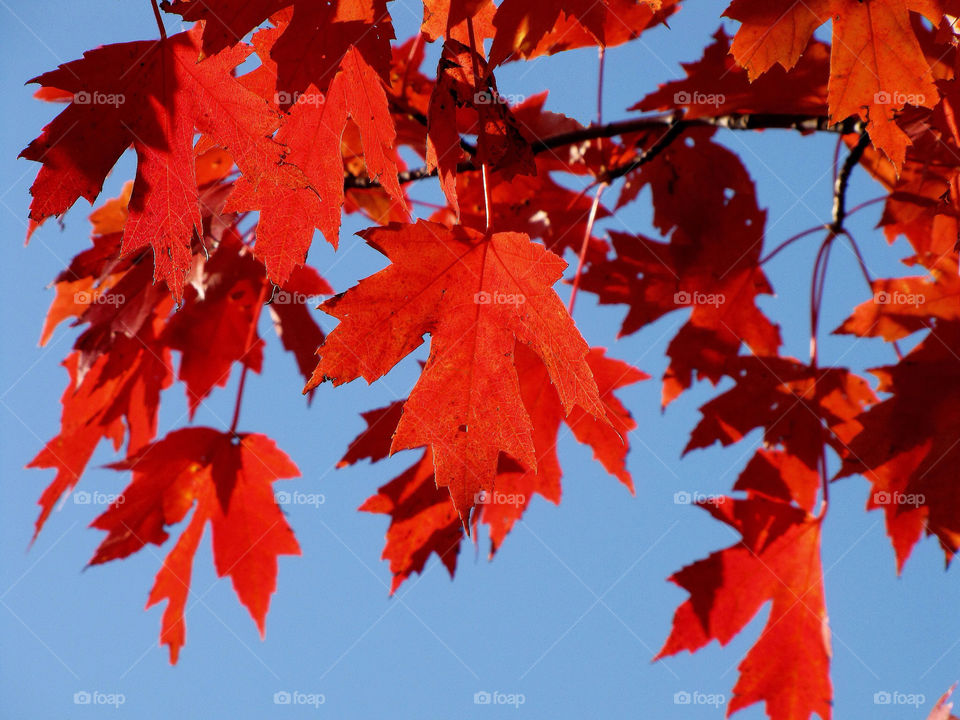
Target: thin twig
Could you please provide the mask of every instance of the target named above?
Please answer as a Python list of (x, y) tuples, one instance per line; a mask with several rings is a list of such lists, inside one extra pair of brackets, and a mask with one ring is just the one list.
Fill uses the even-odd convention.
[(684, 128), (679, 120), (668, 126), (666, 130), (650, 147), (646, 149), (635, 159), (616, 168), (611, 169), (604, 174), (603, 181), (608, 184), (612, 181), (628, 174), (654, 159), (674, 141), (682, 132)]
[[(868, 269), (859, 247), (852, 235), (846, 229), (839, 233), (846, 237), (854, 253), (859, 265), (862, 274), (869, 288), (873, 293), (873, 287), (874, 279)], [(903, 359), (903, 353), (898, 343), (895, 339), (891, 344), (897, 356), (898, 361)]]
[(852, 149), (845, 160), (836, 179), (834, 187), (834, 200), (830, 230), (837, 235), (843, 231), (843, 225), (846, 215), (846, 197), (850, 176), (853, 170), (859, 162), (870, 141), (868, 134), (864, 131), (860, 135), (857, 143)]

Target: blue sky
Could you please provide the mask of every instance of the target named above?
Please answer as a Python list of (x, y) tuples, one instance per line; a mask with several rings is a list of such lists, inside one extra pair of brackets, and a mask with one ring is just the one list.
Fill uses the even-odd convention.
[[(166, 548), (149, 547), (130, 559), (81, 572), (102, 534), (86, 527), (99, 509), (67, 500), (53, 515), (35, 545), (28, 550), (38, 495), (53, 473), (22, 468), (57, 429), (65, 372), (59, 365), (77, 332), (62, 326), (45, 349), (36, 344), (52, 291), (45, 287), (87, 240), (89, 208), (81, 201), (59, 225), (51, 220), (23, 247), (29, 188), (38, 166), (15, 157), (59, 108), (34, 101), (24, 81), (99, 44), (156, 37), (149, 3), (0, 0), (4, 49), (0, 203), (4, 342), (0, 351), (0, 474), (4, 487), (0, 536), (0, 716), (15, 718), (84, 717), (102, 713), (142, 718), (252, 717), (594, 717), (720, 718), (724, 707), (675, 705), (676, 692), (731, 695), (737, 665), (766, 622), (766, 608), (726, 649), (712, 644), (698, 653), (651, 664), (686, 593), (664, 581), (675, 569), (735, 541), (730, 531), (697, 509), (673, 503), (676, 491), (727, 492), (760, 439), (757, 432), (727, 451), (711, 447), (679, 459), (699, 406), (717, 392), (700, 384), (661, 413), (656, 378), (620, 392), (639, 424), (629, 462), (638, 491), (634, 498), (567, 436), (560, 445), (565, 497), (558, 508), (537, 498), (491, 564), (483, 535), (478, 552), (466, 545), (453, 583), (435, 558), (390, 599), (388, 566), (379, 559), (388, 518), (355, 512), (362, 501), (412, 462), (413, 452), (335, 472), (333, 466), (364, 423), (358, 413), (406, 394), (417, 376), (416, 357), (409, 358), (380, 383), (321, 388), (307, 409), (292, 359), (281, 352), (264, 318), (265, 374), (249, 380), (240, 429), (270, 434), (304, 473), (283, 489), (324, 494), (324, 504), (290, 506), (289, 518), (305, 554), (282, 560), (264, 642), (227, 582), (214, 574), (207, 538), (195, 563), (185, 647), (175, 668), (157, 643), (161, 608), (142, 609)], [(823, 539), (826, 592), (832, 630), (836, 717), (924, 718), (937, 697), (960, 676), (960, 582), (932, 540), (920, 543), (899, 579), (880, 513), (864, 513), (868, 484), (854, 477), (834, 486)], [(768, 208), (767, 247), (829, 218), (833, 139), (770, 131), (760, 134), (721, 133), (720, 140), (741, 155), (757, 183), (761, 206)], [(689, 3), (669, 24), (607, 54), (604, 119), (626, 118), (626, 108), (664, 81), (682, 76), (678, 62), (696, 59), (718, 25), (723, 3)], [(596, 51), (582, 50), (500, 71), (500, 93), (525, 96), (550, 88), (548, 107), (589, 123), (595, 110)], [(675, 312), (632, 336), (613, 342), (625, 308), (597, 306), (590, 294), (579, 296), (575, 319), (588, 341), (660, 378), (666, 343), (687, 317)], [(767, 265), (777, 295), (759, 303), (781, 324), (788, 354), (805, 359), (808, 346), (807, 292), (818, 236), (810, 236)], [(362, 226), (348, 217), (339, 254), (318, 240), (310, 260), (339, 291), (383, 266), (383, 258), (348, 234)], [(832, 329), (869, 294), (849, 250), (839, 245), (831, 259), (823, 328)], [(873, 227), (880, 214), (875, 205), (849, 221), (875, 277), (902, 274), (903, 241), (890, 247)], [(861, 369), (895, 361), (884, 343), (823, 335), (820, 358)], [(119, 493), (128, 478), (98, 467), (116, 458), (102, 447), (80, 485), (89, 492)], [(648, 195), (598, 227), (653, 235)], [(199, 412), (195, 423), (221, 427), (231, 412), (237, 374)], [(160, 434), (185, 424), (183, 390), (177, 385), (164, 395)], [(400, 38), (409, 37), (418, 23), (419, 4), (403, 0), (391, 4)], [(874, 706), (873, 694), (884, 690), (925, 696), (919, 707)], [(850, 206), (881, 193), (859, 169), (852, 180)], [(104, 197), (113, 197), (135, 168), (128, 152), (107, 182)], [(499, 692), (515, 705), (475, 705), (477, 692)], [(438, 197), (432, 180), (413, 191), (422, 200)], [(275, 705), (277, 692), (298, 693), (299, 704)], [(77, 692), (100, 693), (89, 706), (73, 702)], [(737, 717), (764, 718), (760, 705)], [(333, 319), (317, 314), (328, 331)]]

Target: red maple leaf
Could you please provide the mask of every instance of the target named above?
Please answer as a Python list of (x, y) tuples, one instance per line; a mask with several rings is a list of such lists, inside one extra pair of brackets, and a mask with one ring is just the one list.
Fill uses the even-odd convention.
[(200, 61), (199, 31), (190, 31), (159, 41), (145, 41), (110, 45), (86, 52), (83, 59), (66, 64), (31, 81), (74, 93), (74, 99), (20, 155), (43, 164), (33, 185), (30, 219), (38, 224), (51, 215), (61, 215), (81, 196), (93, 203), (100, 191), (106, 175), (131, 143), (137, 153), (137, 169), (121, 251), (125, 254), (153, 247), (156, 281), (164, 280), (179, 303), (191, 261), (191, 238), (203, 231), (194, 163), (193, 138), (197, 129), (230, 151), (243, 172), (254, 172), (280, 161), (279, 148), (269, 137), (278, 125), (278, 118), (261, 99), (241, 86), (232, 76), (232, 70), (248, 56), (250, 50), (239, 46)]
[(404, 212), (405, 200), (397, 179), (394, 126), (382, 81), (355, 48), (347, 50), (325, 94), (312, 84), (297, 100), (276, 137), (289, 148), (284, 160), (300, 171), (275, 173), (267, 181), (240, 179), (227, 207), (232, 210), (260, 210), (256, 252), (274, 282), (282, 286), (294, 268), (305, 262), (315, 227), (319, 227), (332, 245), (337, 248), (344, 193), (344, 162), (341, 152), (341, 140), (349, 118), (357, 124), (363, 144), (363, 160), (370, 177), (380, 182)]
[[(555, 31), (558, 39), (574, 25), (578, 25), (590, 35), (595, 43), (605, 45), (608, 33), (614, 33), (611, 44), (624, 41), (631, 35), (622, 28), (643, 27), (649, 23), (661, 6), (661, 0), (645, 0), (641, 3), (634, 0), (559, 0), (537, 3), (524, 0), (504, 0), (498, 7), (493, 20), (496, 32), (490, 55), (492, 65), (500, 64), (514, 54), (529, 58), (537, 55), (538, 46), (547, 35)], [(557, 27), (566, 22), (563, 27)]]
[(867, 509), (883, 509), (900, 571), (922, 534), (936, 535), (949, 561), (960, 547), (960, 486), (957, 482), (957, 468), (960, 464), (960, 445), (957, 440), (960, 429), (960, 399), (956, 396), (960, 383), (960, 365), (956, 362), (960, 349), (960, 323), (943, 321), (937, 323), (920, 344), (897, 364), (871, 371), (880, 379), (879, 391), (892, 393), (891, 397), (876, 405), (858, 418), (864, 429), (850, 441), (850, 451), (841, 474), (863, 473), (872, 485)]
[[(593, 447), (595, 458), (633, 492), (633, 482), (624, 465), (629, 446), (623, 438), (637, 426), (613, 392), (648, 376), (622, 362), (606, 357), (602, 349), (592, 349), (586, 358), (595, 376), (609, 423), (598, 420), (577, 407), (567, 416), (542, 361), (521, 343), (516, 350), (516, 363), (523, 402), (534, 426), (533, 436), (537, 457), (537, 470), (527, 470), (507, 456), (500, 455), (493, 491), (481, 494), (482, 511), (473, 516), (473, 526), (482, 521), (490, 527), (491, 557), (497, 550), (537, 493), (553, 503), (560, 503), (562, 472), (556, 449), (561, 424), (565, 421), (578, 441)], [(463, 529), (448, 492), (436, 486), (432, 454), (428, 449), (416, 464), (378, 490), (359, 509), (392, 516), (382, 559), (390, 560), (393, 577), (392, 593), (414, 572), (422, 572), (429, 555), (435, 552), (453, 576)], [(364, 458), (377, 462), (390, 454), (392, 438), (401, 419), (404, 400), (363, 414), (368, 427), (353, 441), (337, 467), (353, 464)]]
[(92, 526), (108, 532), (89, 564), (98, 564), (130, 555), (149, 542), (160, 546), (169, 537), (164, 527), (181, 522), (195, 504), (193, 515), (157, 574), (147, 607), (167, 599), (160, 642), (169, 646), (171, 663), (175, 663), (185, 639), (185, 611), (189, 593), (193, 558), (208, 520), (212, 527), (214, 564), (219, 576), (229, 575), (240, 601), (246, 606), (263, 636), (270, 597), (276, 588), (277, 556), (285, 554), (300, 555), (300, 548), (273, 496), (272, 483), (277, 479), (297, 477), (300, 471), (268, 437), (256, 434), (233, 435), (202, 426), (176, 430), (111, 468), (133, 471), (133, 480), (114, 504), (94, 520)]
[(684, 107), (684, 119), (721, 116), (733, 113), (742, 114), (758, 113), (810, 115), (819, 116), (827, 113), (827, 83), (829, 75), (830, 47), (823, 43), (812, 42), (796, 66), (789, 73), (781, 67), (776, 67), (750, 82), (747, 72), (737, 65), (730, 53), (730, 40), (721, 27), (714, 35), (714, 42), (705, 48), (702, 59), (692, 63), (682, 63), (687, 79), (668, 82), (629, 109), (642, 111), (663, 110)]
[(456, 188), (457, 167), (464, 154), (461, 144), (461, 132), (477, 135), (476, 162), (501, 173), (506, 181), (518, 174), (536, 174), (533, 152), (519, 129), (506, 102), (500, 96), (486, 61), (467, 45), (452, 39), (446, 41), (438, 68), (438, 79), (430, 99), (428, 114), (428, 132), (426, 150), (426, 165), (428, 170), (437, 169), (442, 189), (454, 211), (458, 211)]
[(820, 554), (821, 521), (804, 510), (784, 502), (766, 499), (757, 494), (747, 499), (718, 498), (715, 502), (702, 505), (715, 517), (742, 535), (739, 543), (686, 567), (669, 579), (690, 593), (690, 598), (678, 608), (674, 616), (672, 632), (657, 657), (665, 657), (684, 650), (694, 652), (714, 639), (724, 646), (749, 623), (764, 604), (772, 603), (765, 629), (739, 666), (740, 675), (728, 707), (728, 714), (762, 701), (769, 717), (779, 720), (808, 720), (814, 712), (824, 720), (831, 718), (831, 686), (829, 678), (830, 633), (827, 621)]
[(804, 2), (789, 0), (734, 0), (724, 14), (743, 23), (734, 40), (731, 50), (738, 63), (747, 69), (752, 80), (779, 63), (787, 70), (793, 68), (807, 47), (813, 32), (828, 20), (832, 20), (833, 30), (829, 91), (828, 95), (830, 116), (835, 122), (857, 114), (867, 122), (872, 143), (887, 155), (898, 169), (902, 166), (910, 139), (896, 123), (896, 112), (908, 105), (934, 108), (939, 96), (931, 74), (930, 66), (911, 27), (908, 0), (811, 0)]
[(393, 451), (427, 445), (432, 447), (439, 485), (450, 488), (451, 497), (465, 523), (479, 491), (492, 488), (499, 452), (506, 452), (529, 468), (537, 467), (531, 424), (521, 398), (512, 358), (516, 340), (528, 344), (545, 364), (567, 414), (578, 404), (595, 417), (606, 417), (586, 357), (588, 349), (552, 286), (561, 276), (566, 263), (520, 233), (484, 233), (421, 221), (414, 225), (394, 224), (361, 232), (367, 242), (392, 260), (391, 266), (321, 305), (322, 309), (342, 321), (318, 351), (320, 359), (307, 390), (328, 379), (338, 385), (362, 377), (372, 383), (420, 345), (426, 332), (432, 335), (430, 359), (408, 400), (392, 446)]
[(716, 383), (723, 374), (726, 359), (736, 355), (742, 342), (759, 355), (774, 355), (781, 342), (778, 327), (769, 321), (756, 304), (757, 295), (773, 292), (759, 264), (766, 213), (758, 208), (753, 184), (736, 155), (711, 141), (710, 130), (695, 134), (695, 141), (668, 147), (656, 160), (643, 166), (623, 192), (621, 205), (648, 183), (652, 188), (655, 204), (654, 224), (664, 233), (671, 233), (669, 244), (618, 232), (610, 232), (617, 258), (593, 265), (583, 277), (581, 288), (598, 294), (601, 304), (626, 303), (630, 307), (619, 334), (629, 334), (670, 312), (692, 308), (689, 321), (679, 330), (667, 349), (672, 361), (664, 377), (663, 401), (666, 405), (691, 385), (693, 372)]

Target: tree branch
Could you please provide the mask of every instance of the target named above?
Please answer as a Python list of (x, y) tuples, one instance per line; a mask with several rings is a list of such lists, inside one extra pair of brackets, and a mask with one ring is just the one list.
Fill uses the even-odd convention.
[(853, 170), (859, 162), (869, 142), (869, 137), (866, 132), (862, 131), (857, 143), (851, 150), (844, 162), (836, 178), (834, 190), (834, 200), (830, 230), (838, 235), (844, 231), (843, 225), (846, 215), (846, 196), (850, 176)]
[[(839, 123), (833, 123), (825, 116), (783, 115), (764, 113), (751, 114), (734, 114), (712, 117), (674, 120), (673, 115), (637, 118), (584, 128), (574, 131), (536, 140), (531, 145), (532, 153), (537, 154), (595, 139), (613, 137), (646, 130), (654, 131), (659, 129), (667, 132), (644, 154), (649, 155), (655, 148), (657, 153), (666, 146), (667, 134), (670, 141), (689, 128), (703, 127), (718, 127), (733, 130), (787, 129), (803, 132), (827, 132), (843, 134), (860, 133), (865, 137), (865, 124), (859, 118), (851, 117)], [(398, 180), (402, 185), (436, 175), (436, 171), (428, 172), (425, 167), (398, 173)], [(380, 183), (373, 179), (347, 175), (345, 179), (345, 189), (366, 189), (380, 187)], [(479, 171), (480, 167), (469, 161), (458, 163), (457, 172)], [(655, 154), (642, 161), (642, 157), (632, 162), (648, 162)], [(617, 173), (611, 179), (622, 176)]]

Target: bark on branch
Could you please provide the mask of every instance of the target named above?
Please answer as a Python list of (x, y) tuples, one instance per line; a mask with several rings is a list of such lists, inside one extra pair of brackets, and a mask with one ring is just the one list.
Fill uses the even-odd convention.
[[(594, 126), (537, 140), (531, 145), (534, 155), (596, 139), (613, 137), (636, 132), (662, 130), (664, 134), (644, 153), (629, 164), (642, 164), (652, 159), (671, 141), (688, 129), (700, 127), (718, 127), (733, 130), (787, 129), (803, 132), (826, 132), (844, 134), (865, 133), (865, 122), (853, 116), (839, 123), (833, 123), (825, 116), (786, 115), (765, 113), (750, 114), (734, 114), (705, 118), (674, 120), (673, 116), (643, 117)], [(398, 180), (402, 185), (436, 175), (436, 171), (428, 172), (425, 167), (399, 173)], [(380, 183), (375, 180), (354, 176), (346, 176), (344, 189), (362, 189), (379, 187)], [(458, 172), (479, 171), (480, 167), (470, 160), (458, 164)], [(620, 177), (634, 168), (630, 167), (621, 173), (621, 168), (611, 169), (608, 174), (610, 180)]]

